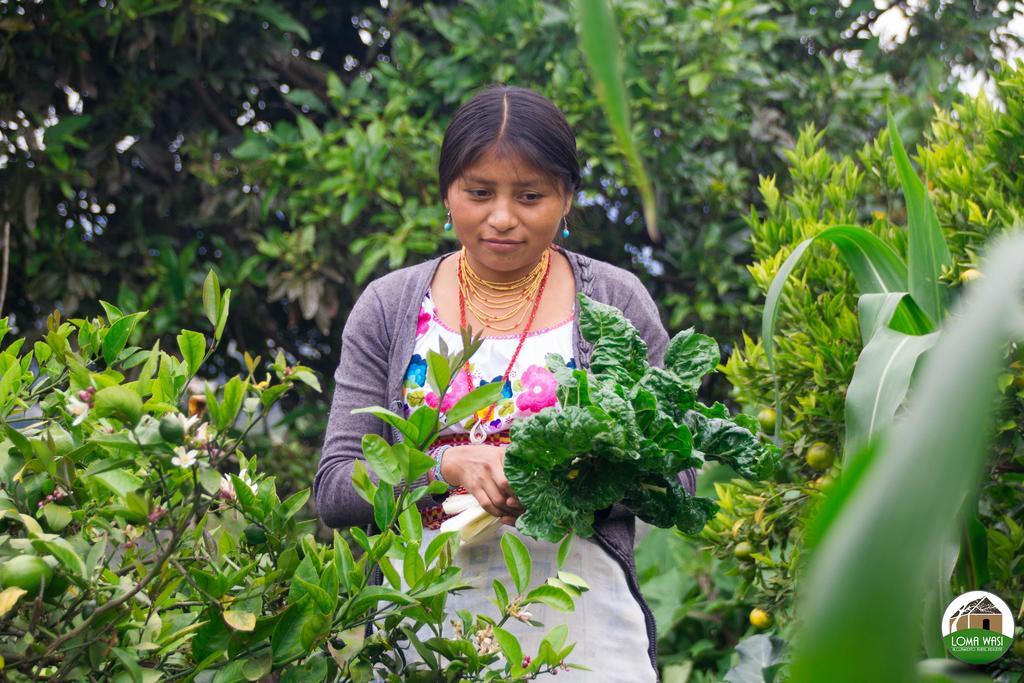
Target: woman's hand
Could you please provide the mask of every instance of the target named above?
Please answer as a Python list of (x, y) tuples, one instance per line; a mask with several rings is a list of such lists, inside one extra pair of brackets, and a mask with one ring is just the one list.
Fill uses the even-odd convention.
[(462, 486), (477, 499), (481, 506), (490, 514), (501, 519), (504, 524), (514, 525), (517, 517), (525, 511), (511, 489), (503, 468), (505, 446), (477, 445), (461, 445), (450, 448), (444, 453), (441, 463), (441, 474), (445, 481), (453, 486)]

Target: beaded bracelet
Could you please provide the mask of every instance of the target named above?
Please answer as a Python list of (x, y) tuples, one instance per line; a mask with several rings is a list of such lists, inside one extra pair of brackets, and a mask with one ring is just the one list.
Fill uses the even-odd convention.
[(436, 462), (432, 472), (434, 480), (439, 481), (451, 487), (444, 479), (441, 473), (441, 469), (442, 457), (446, 451), (454, 446), (454, 444), (445, 444), (431, 451), (431, 456)]

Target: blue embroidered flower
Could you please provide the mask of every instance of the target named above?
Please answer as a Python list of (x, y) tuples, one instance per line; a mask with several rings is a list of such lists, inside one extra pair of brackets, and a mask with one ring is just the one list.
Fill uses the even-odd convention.
[[(501, 393), (501, 397), (507, 399), (512, 398), (512, 388), (510, 382), (506, 381)], [(478, 386), (483, 386), (486, 384), (497, 382), (501, 380), (503, 376), (499, 375), (494, 377), (489, 381), (481, 380), (480, 381)]]
[(427, 364), (425, 359), (418, 354), (414, 354), (407, 369), (406, 379), (415, 382), (416, 386), (422, 386), (425, 384), (427, 372)]
[(576, 369), (577, 367), (576, 363), (574, 358), (570, 358), (570, 359), (566, 364), (567, 367), (571, 369)]

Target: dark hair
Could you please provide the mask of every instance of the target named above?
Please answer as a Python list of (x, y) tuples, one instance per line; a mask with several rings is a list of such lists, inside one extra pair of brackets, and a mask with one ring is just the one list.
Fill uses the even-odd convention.
[(498, 155), (517, 155), (544, 173), (567, 193), (573, 195), (580, 189), (581, 179), (575, 136), (564, 114), (549, 100), (535, 91), (515, 86), (491, 85), (477, 94), (458, 109), (446, 130), (439, 158), (439, 187), (442, 200), (446, 199), (449, 186), (484, 153), (492, 147)]

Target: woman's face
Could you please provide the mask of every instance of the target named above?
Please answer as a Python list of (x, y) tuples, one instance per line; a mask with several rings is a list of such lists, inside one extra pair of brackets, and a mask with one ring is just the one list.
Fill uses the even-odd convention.
[(537, 169), (517, 158), (499, 157), (489, 149), (448, 188), (446, 207), (451, 211), (455, 234), (466, 249), (470, 265), (482, 278), (494, 281), (511, 281), (521, 278), (534, 268), (560, 228), (562, 218), (571, 208), (572, 198)]

